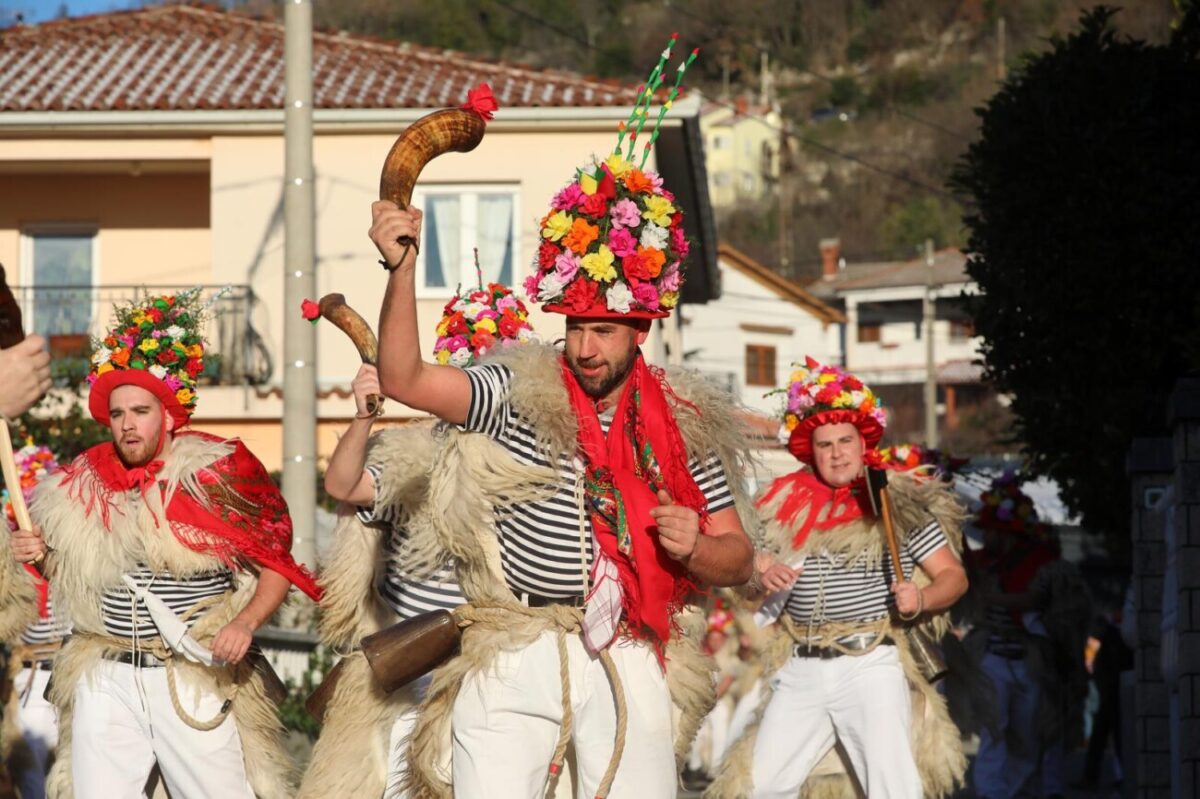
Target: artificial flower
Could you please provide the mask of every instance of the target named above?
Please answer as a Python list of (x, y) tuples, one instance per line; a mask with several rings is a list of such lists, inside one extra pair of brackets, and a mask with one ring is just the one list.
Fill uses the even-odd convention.
[(564, 303), (572, 310), (577, 313), (582, 313), (591, 309), (596, 300), (598, 285), (590, 280), (583, 278), (577, 278), (567, 288), (564, 298)]
[(607, 309), (619, 313), (628, 313), (634, 298), (634, 296), (629, 287), (625, 282), (617, 280), (605, 293)]
[(627, 229), (614, 227), (609, 233), (608, 242), (608, 247), (613, 254), (619, 257), (623, 257), (636, 253), (637, 242)]
[(626, 198), (619, 200), (612, 205), (609, 212), (614, 227), (637, 227), (641, 222), (641, 213), (637, 205), (633, 200)]
[(634, 287), (632, 291), (633, 296), (637, 303), (647, 310), (652, 311), (657, 311), (659, 307), (659, 293), (651, 283), (643, 282)]
[(599, 250), (584, 256), (581, 261), (581, 266), (591, 279), (598, 282), (608, 282), (616, 279), (617, 275), (614, 265), (614, 253), (605, 245), (600, 245)]
[(545, 225), (542, 230), (542, 237), (554, 241), (559, 241), (571, 231), (572, 227), (572, 217), (563, 211), (560, 211), (551, 215), (546, 221)]
[(668, 239), (668, 229), (649, 222), (643, 227), (639, 241), (641, 247), (653, 248), (658, 250), (662, 250), (666, 248)]
[(598, 226), (588, 223), (586, 219), (577, 216), (573, 222), (569, 231), (562, 240), (564, 245), (581, 256), (586, 253), (590, 244), (598, 238), (600, 230)]
[(670, 224), (671, 214), (676, 210), (671, 202), (661, 195), (650, 195), (645, 199), (642, 214), (643, 218), (658, 225), (666, 227)]

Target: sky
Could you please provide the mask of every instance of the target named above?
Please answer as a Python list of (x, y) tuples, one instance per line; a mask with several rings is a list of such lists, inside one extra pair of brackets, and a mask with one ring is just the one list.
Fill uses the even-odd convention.
[(26, 24), (34, 24), (57, 18), (64, 7), (68, 16), (81, 16), (115, 10), (119, 10), (144, 5), (138, 0), (0, 0), (0, 27), (14, 24), (19, 13)]

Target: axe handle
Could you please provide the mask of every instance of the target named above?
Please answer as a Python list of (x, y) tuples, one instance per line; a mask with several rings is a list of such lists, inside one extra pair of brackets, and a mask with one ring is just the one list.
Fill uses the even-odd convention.
[(896, 582), (904, 581), (905, 577), (902, 567), (892, 513), (892, 507), (889, 490), (885, 486), (880, 492), (881, 517), (884, 528), (886, 540), (892, 562)]

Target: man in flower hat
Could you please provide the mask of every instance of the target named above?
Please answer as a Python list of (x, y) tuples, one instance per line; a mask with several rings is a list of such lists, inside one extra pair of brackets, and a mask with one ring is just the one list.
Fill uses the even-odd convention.
[(207, 309), (195, 291), (150, 298), (116, 308), (117, 326), (99, 343), (91, 364), (89, 410), (97, 421), (108, 426), (114, 440), (93, 447), (35, 490), (31, 511), (35, 526), (12, 534), (14, 558), (37, 565), (54, 586), (57, 605), (73, 625), (72, 637), (57, 656), (50, 694), (60, 718), (59, 758), (49, 776), (49, 792), (83, 797), (139, 797), (156, 762), (171, 795), (288, 797), (288, 760), (281, 744), (281, 728), (266, 693), (261, 660), (251, 648), (253, 632), (274, 614), (293, 583), (314, 599), (320, 594), (313, 579), (290, 555), (291, 523), (285, 503), (260, 462), (239, 442), (185, 429), (197, 404), (196, 378), (203, 372), (204, 345), (200, 332)]
[[(769, 592), (762, 614), (778, 621), (783, 632), (765, 654), (771, 685), (759, 723), (742, 735), (708, 795), (715, 797), (793, 797), (845, 769), (871, 799), (947, 795), (966, 769), (958, 735), (937, 692), (917, 670), (900, 625), (907, 621), (933, 626), (968, 587), (959, 558), (961, 511), (945, 482), (894, 472), (888, 488), (904, 574), (895, 574), (885, 548), (885, 531), (871, 507), (864, 469), (882, 466), (876, 450), (887, 419), (873, 392), (853, 375), (810, 359), (791, 375), (785, 415), (789, 451), (806, 467), (772, 482), (757, 502), (767, 542), (757, 557), (754, 584)], [(818, 764), (837, 757), (836, 742), (849, 758), (849, 764)], [(921, 709), (914, 714), (914, 694)]]
[[(468, 605), (456, 614), (464, 626), (461, 655), (436, 672), (410, 747), (409, 787), (432, 795), (483, 796), (539, 796), (561, 769), (568, 745), (575, 750), (577, 796), (675, 796), (675, 756), (682, 757), (712, 699), (712, 661), (680, 633), (680, 613), (695, 587), (737, 584), (749, 578), (752, 550), (733, 505), (741, 458), (728, 397), (698, 379), (649, 368), (640, 352), (653, 319), (665, 317), (677, 301), (685, 245), (679, 211), (658, 177), (619, 155), (590, 166), (556, 197), (543, 225), (532, 299), (567, 317), (564, 349), (533, 345), (511, 348), (464, 370), (421, 362), (414, 297), (414, 258), (398, 240), (419, 240), (421, 213), (384, 202), (373, 204), (371, 236), (391, 273), (381, 316), (380, 379), (384, 394), (483, 436), (459, 436), (445, 465), (452, 480), (434, 473), (459, 495), (444, 501), (435, 517), (443, 545), (453, 554)], [(453, 786), (438, 770), (446, 730), (452, 732)], [(672, 700), (685, 711), (672, 752)], [(453, 449), (481, 438), (486, 446), (467, 454)]]
[[(453, 610), (466, 602), (448, 561), (429, 567), (415, 551), (410, 529), (428, 525), (429, 472), (444, 431), (441, 424), (417, 422), (370, 433), (379, 416), (370, 401), (381, 394), (376, 366), (364, 364), (351, 383), (357, 412), (332, 454), (325, 475), (326, 491), (343, 504), (332, 548), (323, 565), (319, 582), (324, 590), (319, 631), (323, 643), (336, 651), (347, 651), (322, 722), (322, 730), (300, 788), (298, 799), (321, 799), (332, 796), (399, 797), (410, 734), (429, 680), (428, 675), (388, 695), (376, 688), (359, 644), (364, 637), (397, 622), (439, 610)], [(525, 306), (506, 285), (484, 284), (475, 290), (457, 293), (447, 304), (436, 328), (435, 361), (465, 368), (492, 350), (502, 350), (535, 339)]]

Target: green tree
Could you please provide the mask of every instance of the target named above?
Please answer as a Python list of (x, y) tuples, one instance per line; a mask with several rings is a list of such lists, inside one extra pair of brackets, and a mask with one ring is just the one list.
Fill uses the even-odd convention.
[(1112, 29), (1113, 10), (1100, 7), (1082, 14), (1078, 32), (1052, 40), (1050, 51), (1027, 59), (981, 111), (981, 135), (961, 161), (952, 183), (971, 198), (968, 270), (981, 289), (971, 311), (983, 340), (987, 374), (999, 389), (1012, 395), (1017, 428), (1034, 471), (1057, 479), (1069, 508), (1081, 512), (1087, 529), (1111, 533), (1114, 544), (1127, 541), (1129, 494), (1123, 465), (1133, 436), (1164, 434), (1166, 400), (1177, 377), (1187, 371), (1186, 355), (1198, 325), (1200, 225), (1200, 150), (1195, 143), (1200, 124), (1200, 61), (1197, 57), (1194, 10), (1188, 12), (1168, 45), (1119, 38)]
[(962, 236), (962, 209), (952, 201), (944, 201), (932, 196), (914, 198), (894, 205), (889, 210), (881, 226), (880, 235), (883, 246), (893, 258), (913, 258), (926, 239), (932, 239), (937, 248), (960, 245)]

